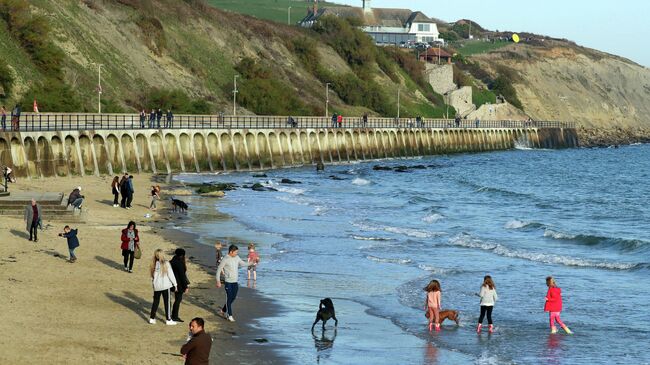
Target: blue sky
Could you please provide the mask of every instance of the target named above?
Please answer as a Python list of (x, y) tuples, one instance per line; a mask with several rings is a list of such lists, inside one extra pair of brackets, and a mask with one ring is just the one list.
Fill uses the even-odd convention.
[[(495, 30), (526, 31), (571, 40), (581, 45), (625, 57), (650, 68), (650, 50), (648, 39), (650, 35), (650, 0), (557, 0), (533, 1), (529, 0), (509, 1), (479, 0), (444, 1), (424, 0), (371, 0), (372, 7), (395, 8), (406, 8), (423, 11), (427, 15), (447, 21), (453, 21), (463, 18), (468, 18), (477, 22), (487, 29)], [(362, 0), (333, 0), (339, 3), (361, 6)]]

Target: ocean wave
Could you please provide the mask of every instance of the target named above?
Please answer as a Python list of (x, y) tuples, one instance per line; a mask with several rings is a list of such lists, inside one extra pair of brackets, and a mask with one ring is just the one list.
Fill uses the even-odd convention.
[(392, 241), (392, 239), (383, 237), (371, 237), (363, 236), (353, 235), (350, 237), (356, 240), (369, 241)]
[(293, 187), (283, 186), (272, 180), (266, 180), (268, 181), (262, 183), (263, 186), (267, 187), (271, 187), (281, 192), (284, 192), (295, 195), (302, 195), (304, 194), (306, 190), (304, 189), (297, 188)]
[(504, 228), (509, 229), (535, 228), (543, 228), (546, 226), (542, 224), (535, 222), (523, 221), (515, 219), (508, 221), (504, 226)]
[(308, 200), (295, 195), (284, 195), (282, 196), (276, 196), (275, 198), (281, 201), (287, 202), (288, 203), (300, 205), (304, 206), (308, 206), (310, 205), (310, 201)]
[(428, 238), (443, 235), (445, 234), (441, 232), (433, 232), (411, 228), (405, 227), (397, 227), (385, 225), (375, 225), (366, 223), (358, 222), (353, 222), (352, 225), (365, 231), (381, 231), (403, 235), (416, 238)]
[(449, 269), (437, 267), (432, 266), (424, 264), (420, 264), (416, 266), (422, 270), (430, 272), (435, 274), (442, 275), (446, 275), (457, 274), (462, 272), (461, 270), (453, 269)]
[(405, 264), (403, 265), (408, 264), (412, 262), (413, 261), (409, 259), (391, 258), (382, 258), (370, 255), (369, 255), (367, 256), (366, 256), (369, 260), (382, 263), (388, 263)]
[(474, 189), (478, 193), (492, 193), (501, 195), (505, 196), (516, 197), (520, 197), (531, 198), (533, 195), (518, 192), (501, 188), (486, 186), (479, 184), (475, 182), (464, 179), (460, 179), (459, 182)]
[(352, 180), (352, 184), (359, 186), (365, 186), (371, 184), (371, 181), (361, 178), (354, 178), (356, 179)]
[(422, 218), (422, 221), (428, 223), (432, 223), (436, 222), (445, 218), (443, 215), (437, 213), (433, 213)]
[(321, 216), (325, 214), (329, 209), (328, 207), (322, 206), (316, 206), (313, 211), (312, 215), (319, 216)]
[(491, 252), (501, 256), (521, 259), (548, 264), (558, 264), (566, 266), (593, 268), (612, 270), (627, 270), (638, 269), (641, 264), (637, 263), (597, 261), (566, 256), (532, 252), (528, 251), (511, 249), (500, 244), (485, 242), (466, 234), (461, 234), (449, 240), (449, 243), (456, 246), (478, 249)]
[(572, 234), (548, 228), (544, 232), (544, 237), (551, 238), (557, 240), (569, 241), (588, 246), (609, 247), (617, 248), (624, 252), (631, 252), (643, 250), (643, 251), (650, 250), (650, 242), (636, 239), (632, 239), (616, 238), (584, 234)]

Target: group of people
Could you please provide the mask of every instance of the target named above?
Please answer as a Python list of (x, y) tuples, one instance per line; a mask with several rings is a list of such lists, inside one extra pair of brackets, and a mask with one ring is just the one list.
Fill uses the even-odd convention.
[[(126, 209), (130, 209), (133, 200), (134, 190), (133, 176), (125, 173), (120, 180), (120, 176), (115, 176), (112, 181), (111, 186), (112, 193), (114, 197), (113, 203), (113, 207), (120, 207)], [(118, 205), (119, 196), (123, 196), (122, 197)]]
[[(562, 297), (561, 290), (552, 276), (546, 277), (546, 284), (548, 288), (545, 299), (544, 311), (549, 313), (549, 318), (551, 333), (556, 334), (558, 330), (555, 324), (557, 323), (568, 335), (573, 333), (562, 321), (559, 314), (562, 310)], [(498, 298), (496, 290), (496, 286), (491, 276), (486, 275), (479, 291), (476, 295), (480, 297), (480, 312), (476, 332), (480, 334), (482, 330), (483, 322), (486, 316), (488, 321), (488, 332), (493, 334), (494, 330), (492, 315), (493, 309)], [(425, 305), (426, 315), (429, 320), (429, 331), (440, 331), (441, 292), (442, 292), (439, 280), (433, 280), (423, 289), (427, 293)]]
[[(163, 116), (163, 112), (161, 108), (156, 109), (151, 109), (150, 113), (147, 114), (146, 110), (142, 109), (140, 113), (140, 127), (144, 129), (147, 122), (147, 115), (148, 117), (148, 128), (161, 128), (161, 123)], [(173, 128), (173, 124), (174, 116), (171, 110), (172, 109), (168, 109), (165, 115), (164, 128)]]
[[(18, 103), (11, 112), (11, 130), (15, 131), (19, 130), (20, 119), (22, 112), (21, 107)], [(7, 127), (6, 123), (7, 119), (7, 115), (8, 111), (4, 105), (0, 107), (0, 124), (2, 131), (6, 131)]]

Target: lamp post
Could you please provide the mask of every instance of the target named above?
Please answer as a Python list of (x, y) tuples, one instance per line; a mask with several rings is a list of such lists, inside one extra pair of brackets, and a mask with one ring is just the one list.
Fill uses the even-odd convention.
[(233, 116), (236, 116), (236, 97), (238, 92), (237, 87), (237, 78), (240, 76), (238, 75), (234, 75), (234, 80), (233, 99)]
[(398, 88), (397, 99), (397, 118), (399, 122), (400, 114), (400, 99), (401, 87)]
[(328, 82), (327, 84), (326, 82), (326, 103), (325, 116), (328, 117), (329, 115), (328, 109), (329, 105), (329, 86), (332, 84)]
[(102, 92), (101, 81), (101, 69), (104, 65), (102, 64), (94, 63), (92, 64), (96, 64), (98, 67), (98, 84), (97, 88), (98, 96), (98, 114), (101, 114), (101, 96)]
[(289, 6), (288, 9), (288, 25), (291, 25), (291, 6)]

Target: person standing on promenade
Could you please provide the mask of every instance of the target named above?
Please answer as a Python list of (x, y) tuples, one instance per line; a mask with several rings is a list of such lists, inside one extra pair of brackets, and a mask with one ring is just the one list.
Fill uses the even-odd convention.
[(362, 126), (365, 128), (367, 126), (368, 118), (368, 114), (366, 111), (363, 115), (362, 120)]
[(338, 116), (337, 114), (337, 120), (338, 128), (341, 128), (342, 126), (343, 121), (343, 117), (340, 113)]
[(557, 322), (564, 331), (568, 334), (572, 334), (572, 331), (561, 321), (560, 314), (562, 310), (562, 299), (561, 288), (557, 287), (557, 284), (552, 276), (548, 276), (546, 279), (546, 283), (548, 290), (545, 299), (544, 311), (549, 312), (549, 318), (551, 330), (551, 333), (554, 334), (558, 332), (555, 322)]
[(132, 274), (132, 272), (136, 249), (139, 249), (139, 237), (135, 222), (131, 221), (127, 224), (127, 228), (123, 229), (121, 235), (121, 245), (122, 255), (124, 259), (124, 270)]
[(483, 319), (487, 313), (487, 320), (488, 318), (489, 330), (488, 328), (489, 333), (493, 333), (494, 329), (493, 330), (492, 312), (494, 305), (498, 298), (494, 282), (490, 275), (485, 275), (483, 283), (478, 294), (480, 298), (480, 314), (477, 327), (477, 333), (481, 333)]
[(165, 127), (168, 128), (173, 128), (173, 122), (174, 116), (171, 110), (172, 109), (168, 109), (166, 115)]
[(120, 185), (119, 176), (115, 176), (111, 184), (111, 187), (112, 193), (114, 197), (113, 203), (113, 207), (117, 207), (119, 206), (118, 202), (120, 190)]
[(177, 282), (170, 264), (165, 257), (162, 249), (157, 249), (154, 253), (150, 267), (150, 271), (154, 293), (152, 306), (149, 321), (150, 324), (156, 324), (156, 319), (155, 318), (161, 295), (163, 298), (167, 325), (174, 325), (178, 324), (170, 318), (170, 289), (173, 288), (176, 292)]
[(132, 208), (131, 204), (133, 200), (134, 190), (133, 180), (133, 176), (131, 175), (130, 174), (127, 180), (127, 192), (126, 209), (130, 209)]
[(209, 358), (212, 342), (212, 338), (204, 330), (204, 319), (197, 317), (192, 319), (189, 325), (190, 333), (191, 336), (188, 342), (182, 346), (180, 351), (185, 361), (184, 365), (209, 365)]
[(337, 122), (338, 118), (337, 113), (333, 113), (331, 120), (332, 124), (332, 128), (336, 128), (337, 124)]
[(19, 104), (16, 104), (15, 108), (12, 111), (11, 120), (12, 126), (12, 130), (14, 131), (18, 131), (19, 129), (20, 120), (21, 112), (21, 108)]
[(67, 225), (65, 225), (63, 233), (59, 233), (59, 236), (66, 238), (69, 250), (70, 257), (69, 258), (69, 262), (72, 263), (76, 262), (77, 258), (74, 251), (79, 245), (79, 241), (77, 235), (78, 229), (72, 229)]
[(232, 314), (232, 304), (235, 300), (238, 292), (238, 271), (240, 267), (245, 267), (249, 266), (247, 262), (242, 260), (238, 255), (238, 247), (235, 245), (229, 245), (228, 254), (221, 262), (217, 268), (216, 275), (216, 287), (220, 289), (221, 285), (220, 274), (223, 270), (225, 282), (225, 288), (227, 299), (226, 303), (220, 310), (220, 314), (225, 318), (234, 323), (235, 320)]
[(433, 329), (435, 323), (435, 330), (440, 332), (440, 326), (439, 313), (441, 309), (441, 288), (440, 284), (438, 280), (432, 280), (424, 289), (427, 293), (425, 308), (427, 311), (426, 316), (429, 320), (429, 331), (431, 332)]
[(157, 127), (159, 130), (161, 126), (161, 122), (163, 114), (161, 107), (160, 109), (159, 107), (156, 114)]
[(149, 128), (154, 128), (155, 124), (156, 114), (155, 109), (152, 108), (149, 115)]
[(6, 129), (6, 123), (7, 111), (4, 105), (0, 108), (0, 119), (2, 130), (3, 131), (7, 130)]
[(37, 228), (41, 219), (42, 221), (42, 214), (41, 210), (40, 205), (37, 204), (36, 200), (32, 198), (31, 201), (31, 205), (25, 207), (24, 219), (26, 223), (26, 230), (30, 233), (29, 241), (38, 242), (37, 232)]
[(185, 253), (186, 255), (185, 249), (179, 248), (175, 250), (175, 256), (170, 260), (170, 264), (177, 282), (175, 294), (175, 298), (172, 309), (171, 320), (178, 322), (184, 322), (179, 316), (179, 310), (183, 297), (183, 295), (189, 291), (189, 280), (186, 275), (187, 267)]
[(139, 116), (140, 118), (140, 126), (143, 130), (145, 127), (146, 117), (146, 113), (145, 109), (142, 109)]

